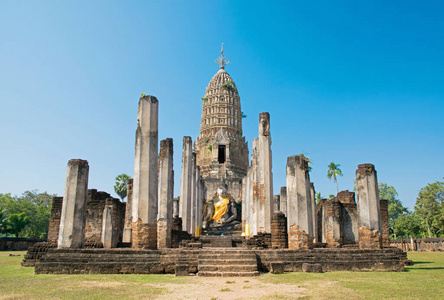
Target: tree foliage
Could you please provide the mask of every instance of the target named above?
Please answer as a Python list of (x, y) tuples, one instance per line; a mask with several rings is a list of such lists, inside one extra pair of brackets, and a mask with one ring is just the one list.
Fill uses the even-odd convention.
[(0, 224), (0, 234), (11, 234), (18, 236), (37, 238), (46, 238), (48, 230), (52, 199), (56, 195), (51, 195), (45, 192), (40, 194), (36, 189), (32, 191), (26, 191), (19, 197), (8, 194), (0, 194), (0, 208), (7, 219), (6, 225), (2, 226)]
[(127, 195), (127, 184), (129, 179), (131, 179), (131, 177), (129, 175), (125, 174), (121, 174), (116, 177), (116, 182), (114, 186), (114, 189), (116, 193), (122, 200), (122, 202)]
[(437, 182), (429, 184), (421, 189), (417, 198), (415, 206), (415, 212), (420, 219), (422, 224), (427, 231), (429, 237), (436, 236), (444, 234), (444, 182), (437, 181)]
[(337, 193), (339, 193), (337, 179), (338, 176), (343, 176), (342, 171), (339, 169), (340, 165), (341, 164), (335, 164), (334, 162), (330, 162), (330, 163), (328, 166), (327, 178), (330, 179), (333, 177), (336, 185), (337, 191)]
[(2, 233), (6, 232), (7, 226), (8, 215), (3, 207), (0, 207), (0, 233)]
[(13, 234), (15, 237), (19, 237), (20, 233), (30, 224), (30, 218), (27, 216), (25, 212), (21, 212), (23, 213), (13, 213), (9, 215), (7, 222), (7, 233)]
[(412, 236), (416, 237), (420, 237), (423, 229), (420, 218), (414, 213), (408, 212), (398, 216), (392, 223), (393, 225), (393, 230), (396, 236), (405, 237)]
[(319, 202), (322, 198), (322, 196), (320, 192), (319, 192), (315, 194), (315, 202), (318, 203), (319, 203)]
[[(394, 221), (404, 214), (408, 214), (408, 209), (402, 205), (402, 202), (398, 198), (398, 194), (396, 190), (393, 186), (390, 186), (386, 183), (379, 182), (378, 185), (379, 194), (379, 198), (388, 200), (388, 205), (389, 225), (390, 229), (394, 231)], [(399, 233), (395, 231), (397, 234)]]

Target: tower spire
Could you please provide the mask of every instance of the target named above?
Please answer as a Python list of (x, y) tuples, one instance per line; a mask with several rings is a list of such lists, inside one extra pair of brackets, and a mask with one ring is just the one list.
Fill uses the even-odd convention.
[(223, 48), (223, 44), (222, 42), (221, 51), (221, 55), (216, 61), (216, 62), (220, 67), (220, 69), (224, 69), (225, 65), (226, 65), (230, 62), (224, 57), (223, 51), (224, 52)]

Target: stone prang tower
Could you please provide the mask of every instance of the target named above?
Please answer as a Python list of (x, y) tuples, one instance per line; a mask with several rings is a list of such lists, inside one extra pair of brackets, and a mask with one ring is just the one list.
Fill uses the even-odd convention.
[(202, 115), (200, 133), (195, 144), (195, 149), (197, 156), (197, 164), (200, 168), (204, 186), (204, 201), (210, 200), (216, 192), (218, 186), (225, 184), (228, 188), (228, 193), (239, 203), (242, 198), (241, 192), (242, 178), (246, 175), (249, 163), (248, 160), (248, 147), (247, 143), (242, 135), (242, 116), (240, 100), (237, 88), (231, 77), (225, 70), (225, 66), (229, 62), (224, 58), (222, 45), (221, 56), (217, 61), (220, 67), (219, 71), (213, 76), (206, 89), (205, 95), (202, 99)]

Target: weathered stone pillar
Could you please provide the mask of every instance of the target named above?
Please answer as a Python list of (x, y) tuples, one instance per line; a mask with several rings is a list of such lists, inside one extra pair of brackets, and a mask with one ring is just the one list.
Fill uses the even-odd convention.
[(197, 195), (197, 190), (196, 173), (197, 169), (196, 162), (196, 153), (194, 152), (192, 153), (191, 162), (192, 160), (191, 167), (191, 188), (190, 192), (191, 196), (191, 203), (190, 208), (191, 206), (190, 217), (190, 229), (189, 233), (194, 236), (195, 235), (196, 227), (196, 217)]
[(271, 233), (271, 218), (273, 211), (273, 204), (272, 161), (271, 145), (270, 126), (270, 118), (269, 113), (265, 112), (259, 114), (259, 137), (253, 140), (253, 153), (251, 159), (251, 166), (249, 172), (252, 179), (252, 193), (253, 191), (251, 208), (253, 211), (251, 217), (251, 221), (250, 234), (255, 235), (261, 232)]
[(381, 248), (381, 236), (382, 232), (379, 195), (378, 190), (377, 174), (374, 165), (370, 164), (359, 164), (356, 173), (356, 184), (357, 190), (356, 194), (357, 198), (357, 207), (359, 218), (359, 227), (358, 231), (360, 248), (366, 249), (369, 248)]
[(86, 203), (88, 182), (89, 170), (89, 166), (87, 160), (73, 159), (68, 162), (65, 186), (60, 223), (58, 242), (58, 249), (69, 248), (82, 248), (84, 245), (85, 225), (86, 213)]
[(315, 242), (317, 242), (317, 238), (318, 226), (316, 210), (316, 205), (315, 192), (314, 183), (312, 182), (310, 182), (310, 198), (312, 215), (313, 229)]
[(173, 216), (174, 218), (179, 216), (179, 203), (180, 197), (175, 197), (177, 198), (173, 198)]
[(127, 195), (126, 208), (125, 219), (123, 235), (123, 240), (121, 240), (125, 243), (131, 243), (132, 237), (132, 206), (133, 200), (132, 202), (133, 196), (133, 179), (129, 179), (127, 183)]
[(139, 248), (157, 249), (157, 226), (158, 200), (158, 100), (153, 96), (145, 96), (140, 98), (138, 110), (138, 124), (136, 132), (135, 159), (133, 186), (132, 228), (132, 248)]
[(173, 211), (174, 174), (173, 171), (173, 141), (170, 137), (161, 141), (160, 145), (159, 166), (159, 178), (158, 197), (159, 201), (157, 227), (157, 248), (170, 248), (171, 246)]
[(194, 214), (195, 218), (195, 228), (194, 235), (196, 236), (200, 236), (201, 234), (202, 224), (203, 202), (203, 183), (200, 176), (200, 167), (196, 165), (195, 186), (195, 195), (196, 193), (195, 202), (195, 210)]
[[(304, 231), (312, 239), (314, 235), (312, 215), (312, 210), (310, 192), (310, 183), (308, 169), (308, 161), (303, 157), (298, 155), (298, 156), (287, 157), (287, 220), (289, 235), (291, 232)], [(292, 231), (290, 229), (293, 225), (297, 225), (299, 228)], [(290, 236), (289, 238), (289, 244), (290, 242)]]
[(286, 187), (281, 187), (280, 192), (280, 211), (282, 211), (287, 217), (287, 191)]
[(250, 207), (251, 207), (252, 199), (252, 191), (250, 183), (251, 183), (251, 170), (250, 172), (251, 167), (250, 167), (247, 172), (247, 176), (244, 177), (242, 181), (242, 235), (245, 236), (250, 236), (251, 221), (251, 217), (252, 211)]
[(180, 204), (179, 215), (182, 219), (182, 226), (184, 231), (191, 233), (191, 205), (192, 175), (192, 171), (193, 167), (192, 160), (193, 155), (192, 148), (192, 138), (186, 135), (183, 139), (183, 146), (182, 165), (181, 176), (180, 199)]
[(280, 195), (273, 195), (273, 211), (276, 212), (280, 211)]
[(102, 228), (101, 241), (104, 248), (114, 248), (118, 245), (117, 227), (117, 220), (114, 220), (113, 206), (112, 202), (113, 198), (109, 198), (105, 200), (105, 204), (102, 217)]
[(341, 231), (341, 219), (342, 221), (341, 207), (340, 203), (337, 198), (333, 198), (325, 203), (323, 207), (324, 211), (324, 240), (323, 242), (327, 243), (329, 248), (338, 248), (342, 244)]
[(271, 238), (272, 248), (277, 248), (281, 249), (284, 248), (288, 248), (288, 244), (287, 223), (287, 219), (284, 213), (279, 211), (278, 211), (274, 213), (273, 214), (271, 222)]

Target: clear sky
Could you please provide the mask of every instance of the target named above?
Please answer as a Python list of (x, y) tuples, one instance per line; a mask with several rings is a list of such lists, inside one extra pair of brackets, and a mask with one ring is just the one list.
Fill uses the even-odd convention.
[(339, 179), (339, 188), (352, 190), (357, 164), (372, 163), (376, 166), (379, 181), (395, 186), (404, 205), (413, 208), (419, 189), (429, 183), (444, 179), (444, 5), (442, 1), (15, 1), (2, 0), (0, 4), (0, 193), (20, 194), (33, 189), (63, 195), (67, 160), (74, 158), (87, 159), (90, 166), (89, 187), (112, 193), (116, 175), (122, 173), (133, 174), (136, 120), (138, 101), (142, 91), (159, 99), (159, 140), (169, 137), (174, 139), (175, 196), (179, 193), (182, 144), (182, 137), (188, 135), (195, 139), (199, 132), (201, 113), (201, 99), (211, 78), (219, 69), (214, 61), (220, 54), (221, 43), (230, 62), (226, 69), (238, 87), (243, 111), (248, 116), (243, 122), (244, 134), (249, 143), (258, 136), (258, 113), (270, 112), (273, 156), (274, 194), (285, 184), (286, 157), (304, 152), (313, 161), (311, 179), (324, 197), (337, 192), (334, 182), (326, 178), (327, 165), (332, 161), (341, 165), (344, 176)]

